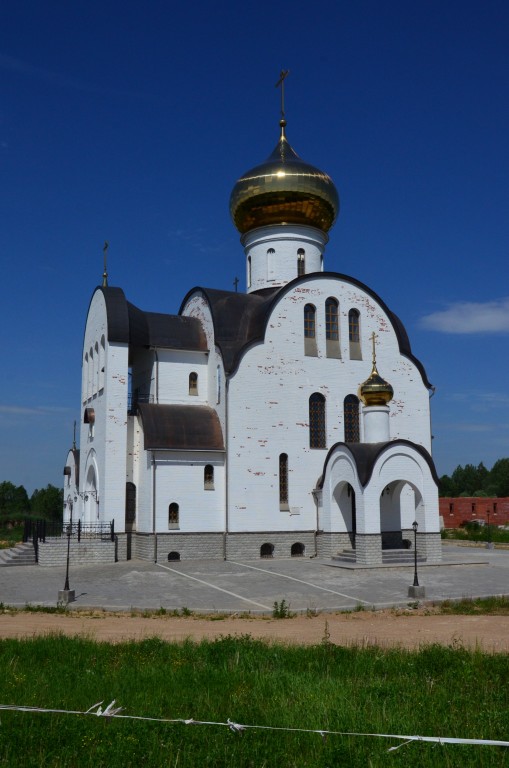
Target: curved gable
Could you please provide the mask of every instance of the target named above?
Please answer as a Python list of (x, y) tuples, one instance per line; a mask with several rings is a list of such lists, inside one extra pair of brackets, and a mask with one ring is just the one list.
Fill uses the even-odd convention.
[(377, 460), (382, 455), (384, 451), (390, 448), (400, 446), (411, 448), (421, 455), (427, 463), (434, 481), (438, 486), (439, 480), (433, 460), (428, 451), (422, 446), (411, 441), (403, 439), (399, 439), (388, 442), (374, 443), (352, 443), (338, 442), (331, 447), (324, 462), (324, 470), (317, 484), (317, 488), (323, 488), (323, 484), (328, 464), (334, 452), (339, 448), (344, 448), (350, 453), (355, 463), (360, 483), (364, 488), (369, 483)]
[(359, 288), (365, 292), (376, 302), (386, 314), (392, 326), (398, 342), (400, 354), (408, 359), (417, 367), (426, 388), (431, 389), (432, 385), (429, 381), (424, 367), (420, 360), (413, 355), (408, 335), (403, 324), (397, 315), (393, 313), (379, 296), (361, 281), (346, 275), (334, 272), (319, 272), (304, 275), (293, 280), (284, 286), (276, 289), (265, 289), (247, 294), (197, 287), (188, 292), (181, 305), (178, 313), (181, 314), (190, 296), (199, 291), (204, 295), (209, 305), (214, 324), (215, 342), (221, 351), (226, 373), (230, 375), (234, 373), (246, 348), (256, 342), (264, 340), (268, 320), (274, 307), (281, 298), (300, 284), (313, 279), (327, 278), (344, 282)]

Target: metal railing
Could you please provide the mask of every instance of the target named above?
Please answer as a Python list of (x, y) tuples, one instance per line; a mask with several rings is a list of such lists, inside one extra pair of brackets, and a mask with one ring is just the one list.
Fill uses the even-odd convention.
[(38, 542), (45, 542), (47, 538), (77, 538), (78, 542), (84, 539), (88, 539), (115, 540), (114, 521), (109, 522), (83, 523), (79, 520), (71, 523), (67, 522), (62, 523), (40, 519), (35, 519), (26, 518), (24, 522), (23, 542), (33, 541), (37, 560), (38, 548)]

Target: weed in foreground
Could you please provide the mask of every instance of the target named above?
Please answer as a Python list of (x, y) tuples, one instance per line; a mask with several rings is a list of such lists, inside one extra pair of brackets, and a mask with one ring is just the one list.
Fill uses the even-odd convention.
[(272, 616), (277, 619), (285, 619), (293, 617), (295, 614), (291, 612), (290, 608), (290, 604), (283, 598), (280, 602), (276, 601), (274, 602)]

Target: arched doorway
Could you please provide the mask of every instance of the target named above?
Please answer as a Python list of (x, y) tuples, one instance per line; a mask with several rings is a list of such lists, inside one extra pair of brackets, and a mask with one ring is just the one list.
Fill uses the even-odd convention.
[(355, 490), (350, 483), (345, 481), (338, 484), (334, 490), (333, 498), (336, 503), (339, 514), (338, 528), (339, 532), (344, 532), (348, 534), (351, 548), (355, 549), (356, 543), (357, 523)]
[(382, 549), (408, 549), (412, 544), (411, 530), (414, 519), (419, 523), (423, 520), (423, 499), (419, 490), (410, 482), (402, 480), (392, 482), (385, 486), (380, 495), (380, 525)]

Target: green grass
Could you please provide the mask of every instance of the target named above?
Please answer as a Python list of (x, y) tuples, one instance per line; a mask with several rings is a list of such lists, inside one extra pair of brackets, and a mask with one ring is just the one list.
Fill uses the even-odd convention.
[(24, 525), (16, 526), (8, 526), (0, 522), (0, 549), (10, 548), (16, 546), (16, 544), (22, 541), (24, 530)]
[[(366, 647), (342, 648), (325, 640), (315, 648), (268, 645), (247, 637), (225, 637), (213, 642), (170, 644), (157, 639), (111, 645), (58, 636), (17, 641), (0, 640), (0, 703), (86, 711), (95, 702), (116, 700), (126, 714), (168, 718), (190, 718), (224, 722), (229, 718), (237, 723), (369, 733), (386, 733), (507, 739), (509, 656), (432, 646), (417, 652)], [(0, 765), (16, 768), (106, 767), (110, 768), (153, 767), (195, 768), (205, 766), (224, 768), (301, 768), (403, 766), (412, 768), (446, 766), (509, 766), (509, 751), (501, 748), (412, 743), (389, 755), (386, 750), (398, 741), (365, 737), (331, 736), (325, 741), (316, 734), (276, 731), (250, 730), (239, 735), (219, 726), (192, 726), (76, 716), (3, 711), (0, 719)]]
[(443, 614), (469, 615), (509, 615), (509, 597), (505, 596), (494, 596), (486, 598), (464, 598), (458, 601), (447, 600), (440, 604), (440, 612)]
[(446, 529), (442, 530), (441, 535), (443, 539), (452, 540), (460, 540), (476, 542), (485, 542), (490, 541), (496, 543), (509, 543), (509, 530), (500, 528), (492, 525), (488, 526), (487, 525), (481, 526), (479, 524), (469, 523), (463, 528), (453, 529)]

